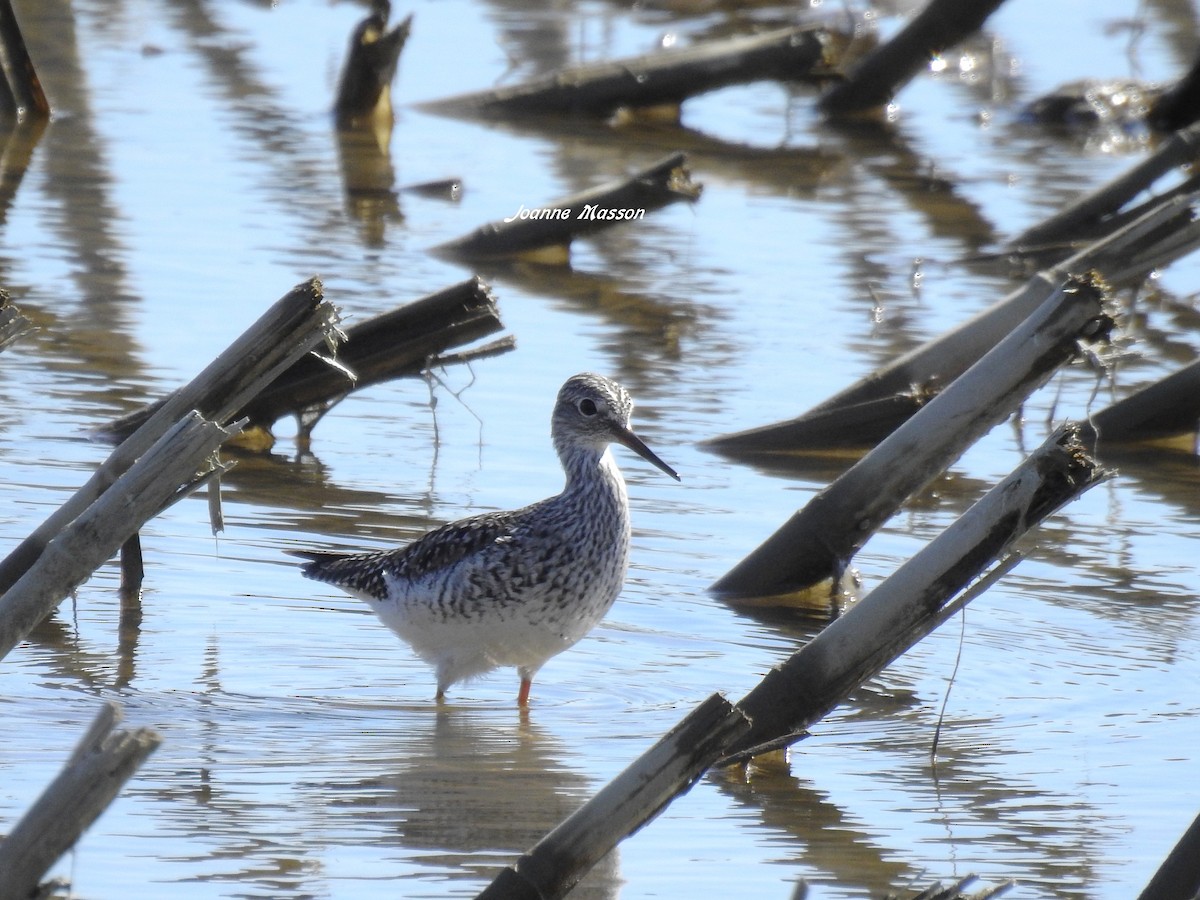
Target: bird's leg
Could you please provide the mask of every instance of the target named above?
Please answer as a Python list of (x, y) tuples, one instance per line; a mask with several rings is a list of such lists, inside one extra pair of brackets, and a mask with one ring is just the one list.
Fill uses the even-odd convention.
[(532, 677), (522, 677), (520, 683), (520, 687), (517, 701), (519, 706), (524, 708), (528, 706), (529, 697), (532, 681)]

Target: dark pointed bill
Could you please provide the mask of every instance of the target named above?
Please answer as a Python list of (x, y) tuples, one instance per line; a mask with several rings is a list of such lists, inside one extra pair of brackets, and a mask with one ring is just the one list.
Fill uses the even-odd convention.
[(631, 430), (618, 427), (614, 427), (614, 438), (624, 446), (630, 449), (646, 460), (677, 481), (682, 480), (676, 471), (662, 460)]

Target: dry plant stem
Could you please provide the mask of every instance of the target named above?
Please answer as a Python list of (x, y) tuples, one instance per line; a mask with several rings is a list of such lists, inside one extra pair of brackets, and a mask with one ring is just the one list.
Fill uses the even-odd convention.
[[(955, 328), (901, 356), (794, 419), (721, 436), (706, 443), (712, 450), (735, 455), (774, 454), (826, 449), (832, 446), (868, 447), (883, 439), (1008, 335), (1055, 292), (1068, 275), (1099, 268), (1114, 287), (1145, 275), (1144, 263), (1163, 264), (1166, 256), (1142, 257), (1139, 249), (1157, 240), (1174, 242), (1182, 238), (1177, 221), (1188, 212), (1189, 200), (1177, 198), (1155, 208), (1049, 270), (1036, 274), (1021, 288)], [(1182, 230), (1193, 236), (1200, 226), (1191, 225)]]
[[(680, 200), (694, 200), (701, 190), (690, 181), (684, 153), (674, 153), (627, 178), (563, 198), (538, 208), (539, 216), (496, 221), (482, 226), (471, 233), (433, 248), (434, 252), (449, 256), (472, 259), (512, 257), (548, 247), (568, 245), (576, 237), (629, 221), (623, 214), (636, 210), (649, 212)], [(610, 219), (608, 211), (622, 214)]]
[(385, 314), (370, 319), (347, 330), (338, 351), (338, 361), (356, 375), (352, 385), (343, 374), (311, 354), (299, 360), (241, 410), (255, 424), (268, 427), (284, 415), (331, 403), (346, 394), (352, 387), (356, 390), (394, 378), (421, 374), (430, 360), (450, 348), (464, 345), (502, 330), (496, 299), (489, 286), (476, 276)]
[(336, 310), (324, 300), (320, 282), (315, 278), (291, 290), (189, 384), (173, 393), (138, 429), (121, 443), (81, 489), (0, 562), (0, 594), (8, 590), (34, 562), (50, 540), (81, 513), (170, 428), (192, 409), (220, 425), (228, 424), (254, 395), (310, 350), (336, 336)]
[[(379, 315), (347, 329), (338, 349), (336, 366), (318, 353), (305, 354), (267, 386), (260, 390), (236, 415), (250, 419), (250, 427), (270, 428), (280, 417), (330, 406), (350, 392), (393, 378), (420, 374), (427, 366), (444, 358), (444, 351), (502, 330), (496, 299), (489, 286), (476, 276), (385, 314)], [(119, 419), (106, 427), (105, 436), (121, 440), (142, 424), (162, 405), (160, 400)], [(493, 349), (498, 353), (511, 348), (511, 342)]]
[(505, 868), (478, 897), (490, 900), (546, 900), (563, 897), (609, 850), (651, 820), (677, 796), (687, 791), (722, 754), (724, 748), (747, 732), (751, 724), (723, 698), (714, 694), (573, 814), (567, 818), (510, 867)]
[(350, 125), (361, 119), (376, 115), (390, 116), (392, 112), (390, 94), (400, 55), (411, 32), (412, 16), (410, 15), (390, 31), (386, 28), (390, 4), (385, 2), (361, 22), (352, 34), (346, 62), (341, 75), (335, 111), (339, 124)]
[(1200, 116), (1200, 58), (1196, 58), (1187, 72), (1154, 101), (1146, 117), (1147, 122), (1154, 128), (1166, 132), (1178, 130), (1194, 123)]
[(605, 117), (624, 107), (634, 108), (682, 103), (686, 98), (731, 85), (765, 79), (796, 80), (807, 78), (824, 59), (825, 43), (823, 33), (815, 29), (790, 27), (752, 36), (735, 38), (567, 69), (523, 84), (449, 98), (427, 105), (434, 110), (471, 115), (542, 114), (571, 114)]
[(197, 476), (221, 444), (241, 427), (225, 430), (193, 412), (185, 416), (91, 503), (53, 536), (33, 563), (0, 598), (0, 660), (48, 614), (120, 548), (144, 523), (208, 480), (206, 475)]
[(1146, 190), (1160, 177), (1194, 161), (1200, 154), (1200, 124), (1194, 124), (1173, 134), (1154, 153), (1119, 176), (1092, 192), (1083, 196), (1055, 215), (1026, 230), (1008, 243), (1009, 248), (1016, 249), (1078, 239), (1081, 232), (1093, 228), (1105, 218), (1113, 215), (1138, 194)]
[(20, 121), (30, 118), (47, 119), (50, 114), (50, 109), (22, 35), (10, 0), (0, 0), (0, 68), (3, 72), (6, 90), (0, 90), (0, 109)]
[(149, 729), (113, 731), (120, 720), (119, 708), (107, 702), (60, 773), (0, 844), (0, 895), (13, 898), (32, 897), (44, 875), (114, 800), (124, 784), (161, 742), (161, 736)]
[(1195, 432), (1200, 418), (1200, 359), (1112, 404), (1089, 418), (1101, 445), (1166, 439)]
[(1061, 428), (1013, 472), (978, 501), (953, 524), (842, 616), (832, 622), (784, 663), (771, 671), (737, 706), (753, 721), (752, 731), (730, 750), (731, 755), (808, 728), (841, 703), (849, 694), (962, 608), (956, 596), (1020, 537), (1073, 498), (1109, 475), (1085, 452), (1086, 427), (1075, 425)]
[(957, 595), (1030, 529), (1105, 476), (1083, 447), (1080, 427), (1063, 428), (901, 569), (770, 674), (734, 708), (718, 695), (709, 698), (657, 744), (499, 876), (478, 896), (492, 900), (542, 900), (564, 896), (597, 860), (655, 816), (713, 765), (766, 745), (778, 746), (805, 726), (817, 721), (850, 693), (961, 608)]
[(1185, 832), (1147, 885), (1139, 895), (1137, 900), (1193, 900), (1200, 892), (1200, 816), (1198, 816)]
[(1077, 351), (1077, 342), (1102, 320), (1106, 329), (1103, 291), (1089, 281), (1071, 280), (996, 347), (813, 499), (788, 522), (713, 586), (714, 593), (727, 598), (766, 598), (803, 589), (840, 573), (877, 527), (897, 511), (907, 498), (931, 481), (976, 440), (1001, 421)]
[(820, 99), (819, 108), (828, 116), (844, 116), (875, 110), (887, 105), (898, 91), (916, 74), (928, 66), (929, 60), (975, 33), (1003, 0), (930, 0), (927, 6), (894, 37), (871, 52), (858, 64), (846, 80), (834, 86)]
[(140, 590), (144, 580), (144, 562), (139, 532), (135, 532), (122, 545), (120, 549), (120, 569), (121, 573), (120, 589), (124, 594), (134, 593)]

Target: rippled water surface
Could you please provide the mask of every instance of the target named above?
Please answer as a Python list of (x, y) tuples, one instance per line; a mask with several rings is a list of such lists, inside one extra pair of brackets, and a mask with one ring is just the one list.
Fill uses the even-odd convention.
[[(719, 32), (729, 24), (794, 22), (794, 7), (682, 12), (599, 2), (418, 1), (395, 91), (399, 107), (388, 158), (397, 186), (460, 177), (461, 202), (402, 192), (396, 211), (365, 215), (346, 201), (345, 181), (362, 162), (340, 147), (328, 113), (348, 34), (365, 10), (351, 2), (17, 2), (56, 117), (6, 177), (0, 232), (0, 281), (39, 329), (0, 355), (0, 537), (12, 547), (73, 492), (107, 453), (86, 432), (190, 379), (293, 285), (316, 273), (350, 324), (480, 273), (493, 286), (516, 351), (474, 365), (366, 389), (333, 409), (303, 454), (286, 434), (271, 454), (243, 458), (225, 482), (226, 531), (214, 538), (202, 497), (179, 503), (142, 532), (148, 572), (138, 619), (122, 611), (115, 562), (103, 568), (3, 663), (0, 822), (13, 823), (54, 775), (104, 698), (120, 702), (129, 725), (157, 728), (164, 742), (56, 872), (83, 898), (469, 897), (712, 692), (739, 698), (818, 626), (721, 605), (706, 590), (840, 471), (837, 461), (795, 472), (760, 470), (703, 451), (701, 439), (796, 416), (875, 367), (1005, 295), (1017, 282), (970, 261), (1148, 153), (1053, 135), (1016, 123), (1017, 106), (1064, 81), (1087, 76), (1175, 78), (1198, 47), (1196, 10), (1189, 2), (1008, 3), (967, 57), (990, 65), (921, 76), (900, 95), (900, 118), (886, 135), (829, 129), (814, 113), (810, 91), (767, 84), (720, 91), (686, 104), (682, 126), (523, 128), (437, 117), (414, 103)], [(815, 898), (866, 897), (974, 873), (1020, 898), (1133, 897), (1200, 809), (1197, 471), (1193, 455), (1162, 451), (1116, 460), (1122, 472), (1047, 522), (1017, 570), (821, 723), (785, 764), (711, 775), (596, 867), (576, 893), (588, 897), (788, 897), (802, 878)], [(621, 450), (636, 520), (631, 574), (623, 596), (597, 631), (541, 670), (528, 717), (518, 715), (511, 671), (460, 686), (438, 707), (431, 673), (356, 601), (299, 577), (289, 547), (387, 546), (469, 513), (517, 506), (557, 491), (561, 477), (547, 438), (549, 408), (560, 382), (582, 368), (613, 374), (636, 396), (639, 433), (684, 476), (679, 485)], [(704, 196), (577, 245), (570, 269), (470, 269), (427, 252), (478, 225), (622, 175), (682, 148)], [(1077, 366), (1029, 401), (1019, 423), (999, 427), (872, 539), (855, 562), (869, 590), (1042, 442), (1050, 419), (1085, 415), (1096, 374)], [(1164, 271), (1120, 325), (1126, 357), (1098, 404), (1191, 360), (1200, 341), (1194, 302), (1200, 268), (1189, 258)], [(928, 756), (948, 691), (935, 767)], [(928, 191), (930, 173), (954, 188)]]

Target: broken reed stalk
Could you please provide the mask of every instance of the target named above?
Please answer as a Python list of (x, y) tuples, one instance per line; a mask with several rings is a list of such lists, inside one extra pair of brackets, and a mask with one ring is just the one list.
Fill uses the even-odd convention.
[(1200, 116), (1200, 56), (1184, 75), (1160, 94), (1152, 103), (1146, 117), (1147, 124), (1161, 132), (1169, 132), (1184, 128), (1194, 123)]
[(1079, 341), (1106, 331), (1112, 325), (1104, 310), (1104, 287), (1090, 279), (1071, 279), (1010, 335), (813, 499), (765, 542), (714, 584), (712, 590), (723, 599), (767, 598), (803, 590), (832, 577), (838, 579), (847, 563), (878, 527), (899, 509), (906, 499), (936, 477), (970, 445), (1008, 415), (1077, 351)]
[(0, 67), (2, 71), (5, 90), (0, 90), (0, 109), (20, 122), (33, 118), (44, 120), (50, 116), (50, 108), (26, 45), (10, 0), (0, 0)]
[(0, 660), (5, 656), (72, 591), (89, 578), (96, 569), (115, 554), (143, 524), (203, 484), (216, 471), (214, 453), (241, 426), (225, 429), (193, 412), (184, 416), (115, 480), (112, 485), (55, 534), (21, 577), (0, 596)]
[(390, 119), (393, 114), (391, 99), (391, 85), (396, 73), (399, 57), (411, 32), (412, 14), (390, 30), (386, 30), (391, 4), (385, 0), (375, 0), (375, 9), (357, 26), (352, 34), (347, 58), (340, 77), (335, 112), (339, 125), (347, 127), (372, 118)]
[(1196, 817), (1146, 886), (1136, 900), (1194, 900), (1200, 893), (1200, 816)]
[(243, 405), (287, 368), (318, 345), (336, 340), (337, 310), (324, 300), (320, 280), (312, 279), (291, 290), (190, 383), (172, 394), (143, 425), (122, 442), (84, 486), (0, 562), (0, 594), (4, 593), (28, 570), (51, 539), (111, 486), (123, 472), (192, 409), (219, 425), (228, 425)]
[(546, 900), (563, 896), (597, 860), (652, 818), (705, 772), (705, 764), (733, 764), (765, 747), (780, 747), (843, 701), (849, 694), (960, 609), (972, 597), (958, 594), (1033, 527), (1106, 476), (1083, 446), (1084, 426), (1064, 426), (915, 557), (771, 673), (732, 709), (720, 695), (711, 696), (650, 750), (520, 858), (516, 864), (503, 870), (479, 896), (483, 900)]
[(680, 200), (694, 201), (702, 189), (690, 180), (685, 153), (674, 153), (631, 176), (564, 198), (534, 209), (521, 209), (511, 217), (484, 225), (469, 234), (434, 247), (433, 252), (453, 257), (472, 259), (502, 258), (533, 255), (546, 261), (565, 262), (569, 245), (574, 238), (608, 228), (620, 223), (644, 218), (645, 214)]
[(834, 620), (783, 664), (772, 670), (737, 706), (751, 719), (754, 728), (730, 754), (747, 753), (761, 744), (776, 744), (782, 737), (802, 731), (826, 715), (860, 685), (877, 674), (962, 607), (954, 598), (1022, 535), (1069, 501), (1110, 475), (1088, 453), (1084, 443), (1093, 436), (1087, 425), (1062, 426), (1012, 473), (981, 498), (954, 523), (838, 619)]
[(789, 27), (747, 37), (740, 37), (570, 68), (515, 86), (461, 95), (425, 104), (430, 110), (462, 115), (567, 114), (606, 117), (620, 109), (678, 105), (690, 97), (727, 86), (766, 79), (793, 81), (814, 77), (814, 72), (825, 60), (826, 37), (823, 31), (809, 28)]
[(1140, 389), (1091, 416), (1089, 420), (1096, 430), (1100, 444), (1158, 441), (1195, 433), (1200, 419), (1200, 359), (1185, 367)]
[(1033, 275), (1024, 286), (951, 330), (894, 359), (799, 417), (710, 439), (704, 446), (735, 457), (869, 448), (886, 437), (1005, 338), (1054, 293), (1069, 274), (1099, 269), (1110, 285), (1119, 286), (1141, 277), (1151, 268), (1171, 260), (1172, 253), (1162, 253), (1164, 241), (1177, 248), (1179, 240), (1200, 237), (1200, 225), (1192, 223), (1179, 228), (1182, 219), (1190, 216), (1190, 200), (1178, 197), (1155, 208), (1050, 269)]
[[(502, 330), (495, 296), (488, 285), (476, 276), (384, 314), (374, 317), (347, 329), (338, 348), (338, 367), (313, 354), (304, 354), (235, 413), (250, 420), (247, 428), (266, 431), (285, 414), (306, 415), (312, 410), (322, 411), (353, 390), (394, 378), (417, 374), (446, 360), (448, 365), (459, 359), (443, 355), (445, 351)], [(134, 431), (156, 411), (163, 401), (156, 402), (108, 424), (102, 436), (119, 441)]]
[(356, 377), (351, 386), (344, 373), (311, 355), (301, 358), (241, 411), (255, 424), (268, 426), (283, 415), (330, 403), (343, 396), (352, 387), (356, 390), (394, 378), (416, 375), (438, 364), (438, 357), (450, 348), (460, 346), (502, 330), (495, 296), (488, 285), (476, 276), (392, 311), (372, 318), (346, 330), (345, 340), (338, 348), (338, 361)]
[(123, 595), (132, 595), (140, 590), (144, 580), (144, 562), (139, 532), (135, 532), (120, 547), (120, 590)]
[(60, 857), (67, 852), (116, 797), (123, 786), (162, 741), (160, 734), (148, 728), (114, 731), (121, 718), (120, 708), (110, 702), (104, 705), (60, 773), (0, 844), (0, 895), (11, 898), (36, 897), (40, 881)]
[(1094, 228), (1105, 219), (1112, 216), (1134, 197), (1148, 189), (1162, 175), (1175, 171), (1200, 157), (1200, 123), (1177, 131), (1161, 144), (1155, 152), (1125, 172), (1093, 191), (1079, 198), (1064, 209), (1011, 239), (1006, 245), (1013, 250), (1077, 240), (1082, 233)]
[(547, 900), (562, 897), (613, 847), (651, 820), (676, 797), (688, 790), (723, 753), (723, 749), (748, 732), (751, 723), (718, 694), (705, 700), (664, 737), (517, 860), (515, 864), (505, 868), (479, 896), (480, 900)]
[(822, 96), (817, 106), (828, 116), (845, 116), (874, 111), (886, 106), (894, 96), (915, 74), (928, 67), (929, 61), (976, 32), (1003, 0), (980, 0), (964, 3), (959, 0), (932, 0), (891, 39), (875, 49), (862, 59), (845, 80), (835, 85)]

